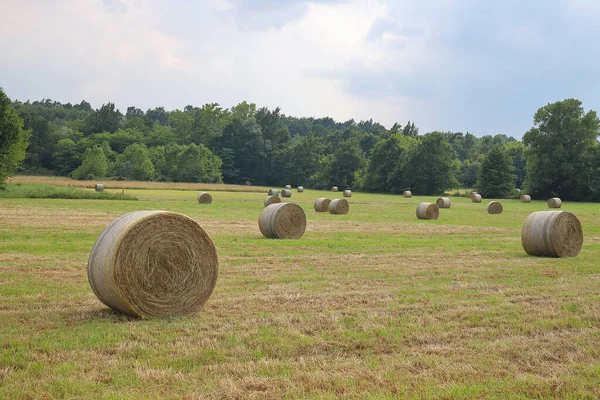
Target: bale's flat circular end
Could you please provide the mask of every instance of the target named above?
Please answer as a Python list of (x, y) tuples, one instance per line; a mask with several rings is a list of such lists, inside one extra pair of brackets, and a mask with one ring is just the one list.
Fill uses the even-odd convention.
[(298, 186), (297, 188), (297, 192), (303, 192), (304, 190), (303, 186)]
[(347, 200), (343, 199), (334, 199), (329, 203), (328, 207), (328, 211), (332, 214), (341, 214), (343, 215), (348, 213), (349, 211), (349, 204)]
[(523, 247), (527, 254), (536, 256), (559, 257), (573, 257), (578, 255), (582, 247), (583, 241), (583, 232), (581, 224), (577, 217), (572, 213), (564, 211), (542, 211), (530, 214), (525, 221), (522, 230), (521, 238)]
[(211, 204), (212, 202), (212, 197), (209, 193), (205, 192), (200, 192), (197, 198), (198, 203), (203, 204)]
[(426, 202), (422, 202), (417, 206), (416, 211), (416, 215), (418, 219), (436, 220), (439, 216), (439, 209), (435, 204)]
[(337, 186), (333, 186), (331, 189), (332, 192), (336, 192), (338, 191), (338, 187)]
[(530, 203), (531, 201), (531, 196), (529, 195), (521, 195), (520, 198), (520, 202), (523, 203)]
[(259, 228), (261, 232), (266, 238), (283, 239), (298, 239), (304, 234), (306, 227), (306, 217), (302, 208), (296, 204), (292, 203), (279, 203), (269, 205), (264, 209), (259, 218)]
[(315, 200), (314, 207), (315, 211), (320, 212), (324, 212), (328, 211), (328, 207), (331, 201), (330, 199), (321, 197)]
[(267, 196), (264, 201), (264, 206), (266, 207), (271, 204), (280, 203), (281, 201), (281, 199), (277, 196)]
[(289, 189), (283, 189), (281, 192), (281, 196), (284, 197), (288, 198), (292, 196), (292, 191)]
[(436, 207), (437, 205), (438, 209), (443, 208), (450, 208), (451, 204), (451, 200), (447, 197), (439, 197), (436, 201)]
[(406, 198), (411, 198), (412, 194), (411, 191), (404, 191), (403, 193), (403, 197)]
[(487, 212), (490, 214), (501, 214), (503, 210), (503, 208), (502, 204), (496, 201), (492, 201), (488, 204), (487, 208)]
[(345, 190), (344, 189), (343, 194), (344, 197), (348, 197), (348, 198), (352, 196), (352, 194), (351, 190)]
[(551, 208), (561, 208), (562, 204), (562, 200), (559, 198), (555, 197), (548, 200), (548, 207)]
[(199, 311), (210, 296), (216, 284), (218, 269), (218, 261), (216, 249), (211, 239), (196, 221), (184, 215), (165, 211), (136, 211), (125, 215), (111, 223), (100, 236), (94, 245), (88, 261), (88, 279), (95, 293), (102, 302), (114, 309), (130, 315), (145, 317), (159, 317), (191, 314)]

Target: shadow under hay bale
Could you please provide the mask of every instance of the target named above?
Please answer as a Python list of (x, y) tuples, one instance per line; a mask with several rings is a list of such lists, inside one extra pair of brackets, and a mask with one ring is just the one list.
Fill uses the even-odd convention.
[(490, 214), (500, 214), (503, 212), (503, 208), (502, 204), (496, 201), (491, 201), (487, 206), (487, 212)]
[(345, 190), (344, 189), (343, 194), (344, 197), (348, 197), (348, 198), (352, 196), (352, 194), (351, 190)]
[(267, 207), (267, 206), (272, 204), (281, 203), (281, 199), (277, 196), (267, 196), (264, 201), (264, 206)]
[(292, 203), (280, 203), (269, 205), (264, 209), (259, 218), (259, 228), (261, 232), (266, 238), (281, 239), (298, 239), (304, 234), (306, 227), (306, 217), (302, 208), (296, 204)]
[(526, 219), (522, 228), (521, 237), (522, 245), (527, 254), (535, 256), (558, 257), (573, 257), (578, 255), (582, 247), (583, 241), (583, 232), (581, 224), (577, 217), (572, 213), (565, 211), (542, 211), (530, 214)]
[(418, 219), (437, 220), (439, 216), (439, 209), (435, 204), (427, 202), (422, 202), (417, 206), (416, 211), (416, 215)]
[(344, 215), (348, 213), (349, 211), (349, 204), (347, 200), (343, 199), (334, 199), (329, 203), (328, 207), (328, 211), (332, 214), (337, 214)]
[(436, 207), (437, 205), (438, 209), (445, 208), (450, 208), (451, 206), (451, 200), (447, 197), (439, 197), (436, 201)]
[(550, 198), (548, 201), (548, 207), (551, 208), (561, 208), (562, 204), (562, 200), (560, 198), (554, 197), (555, 198)]
[(203, 204), (211, 204), (212, 202), (212, 196), (207, 192), (200, 192), (198, 195), (197, 199), (198, 203)]
[(164, 211), (136, 211), (124, 215), (111, 223), (98, 238), (93, 247), (89, 257), (87, 269), (89, 282), (96, 296), (105, 304), (113, 309), (129, 315), (143, 317), (159, 317), (191, 314), (199, 311), (212, 293), (216, 283), (218, 271), (218, 261), (216, 249), (213, 242), (197, 222), (185, 215)]
[(321, 197), (321, 198), (316, 199), (314, 203), (314, 207), (315, 211), (320, 212), (324, 212), (328, 211), (328, 207), (331, 201), (330, 199)]

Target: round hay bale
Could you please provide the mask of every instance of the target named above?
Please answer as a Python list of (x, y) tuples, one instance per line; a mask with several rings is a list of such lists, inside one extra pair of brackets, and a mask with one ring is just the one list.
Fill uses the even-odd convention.
[(104, 188), (104, 184), (95, 184), (95, 188), (94, 186), (96, 192), (100, 192), (104, 191), (105, 187)]
[(328, 211), (328, 207), (331, 201), (330, 199), (321, 197), (315, 200), (314, 207), (315, 211), (320, 212), (324, 212)]
[(343, 192), (343, 196), (346, 197), (351, 197), (352, 195), (352, 194), (351, 190), (344, 190)]
[(334, 199), (329, 203), (328, 207), (328, 211), (332, 214), (339, 214), (343, 215), (348, 213), (349, 209), (349, 204), (347, 200), (343, 199)]
[(337, 186), (333, 186), (331, 189), (332, 192), (338, 192), (338, 188)]
[(417, 206), (416, 211), (416, 215), (418, 219), (436, 220), (439, 216), (439, 209), (435, 204), (427, 202), (422, 202)]
[(264, 206), (266, 207), (271, 204), (280, 203), (281, 203), (281, 199), (277, 196), (267, 196), (264, 201)]
[(577, 217), (572, 213), (565, 211), (541, 211), (530, 214), (525, 221), (522, 230), (521, 238), (523, 247), (527, 254), (537, 256), (560, 257), (573, 257), (578, 255), (581, 249), (583, 242), (583, 233), (581, 224)]
[(520, 202), (523, 203), (530, 203), (531, 201), (531, 196), (529, 195), (521, 195), (520, 198)]
[(269, 205), (264, 209), (259, 218), (259, 228), (261, 232), (266, 238), (281, 239), (297, 239), (301, 237), (305, 231), (306, 227), (306, 217), (302, 208), (296, 204), (292, 203), (279, 203)]
[(205, 192), (200, 192), (198, 195), (197, 199), (198, 203), (203, 204), (211, 204), (212, 202), (212, 197), (209, 193)]
[(450, 208), (451, 204), (451, 200), (447, 197), (439, 197), (436, 201), (436, 207), (437, 205), (438, 209), (445, 208)]
[(286, 185), (285, 184), (284, 189), (291, 189), (291, 185), (287, 184), (289, 185)]
[(270, 196), (278, 196), (279, 194), (279, 190), (275, 189), (269, 189), (268, 194)]
[(490, 214), (501, 214), (503, 210), (503, 207), (501, 203), (496, 201), (491, 201), (487, 206), (487, 212)]
[(248, 180), (249, 181), (247, 181), (244, 183), (248, 186), (251, 186), (252, 184), (252, 182)]
[(470, 196), (469, 196), (472, 201), (474, 197), (474, 196), (478, 195), (478, 192), (474, 191), (473, 190), (470, 194)]
[(98, 238), (93, 247), (87, 264), (88, 280), (95, 294), (102, 302), (113, 309), (132, 316), (149, 317), (157, 317), (192, 314), (199, 311), (210, 296), (216, 284), (218, 269), (218, 261), (216, 249), (211, 239), (196, 221), (184, 215), (166, 211), (135, 211), (124, 215), (111, 223)]
[(562, 204), (562, 200), (560, 198), (554, 197), (555, 198), (550, 198), (548, 201), (548, 207), (551, 208), (561, 208)]
[(281, 192), (281, 196), (284, 197), (288, 198), (292, 196), (292, 191), (289, 189), (283, 189)]
[(298, 186), (297, 188), (297, 192), (303, 192), (304, 190), (303, 186)]
[(411, 198), (412, 196), (412, 195), (411, 191), (404, 191), (403, 193), (403, 197), (406, 198)]
[(482, 196), (479, 194), (476, 193), (471, 196), (472, 203), (481, 203), (482, 201)]

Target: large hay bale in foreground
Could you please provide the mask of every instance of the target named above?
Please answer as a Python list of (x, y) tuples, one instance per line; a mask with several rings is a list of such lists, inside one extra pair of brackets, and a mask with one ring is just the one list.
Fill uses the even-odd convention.
[(530, 203), (531, 201), (531, 196), (529, 195), (521, 195), (520, 198), (520, 202), (523, 203)]
[(556, 197), (552, 198), (551, 197), (548, 201), (548, 207), (551, 208), (561, 208), (562, 204), (562, 200), (560, 198)]
[(473, 203), (481, 203), (482, 201), (482, 196), (479, 194), (476, 193), (471, 195), (471, 199)]
[(333, 186), (331, 189), (332, 192), (338, 192), (338, 188), (337, 186)]
[(302, 236), (306, 228), (306, 217), (302, 208), (296, 204), (292, 203), (280, 203), (269, 205), (264, 209), (259, 218), (259, 228), (261, 232), (266, 238), (283, 239), (297, 239)]
[(95, 184), (95, 188), (94, 186), (96, 192), (100, 192), (104, 191), (105, 187), (104, 188), (104, 184)]
[(211, 239), (196, 221), (182, 214), (164, 211), (136, 211), (124, 215), (111, 223), (98, 238), (93, 247), (89, 257), (87, 269), (89, 282), (96, 296), (105, 304), (113, 309), (129, 315), (145, 317), (183, 315), (198, 312), (212, 293), (217, 280), (218, 262), (216, 249)]
[(328, 211), (328, 207), (331, 201), (330, 199), (321, 197), (321, 198), (316, 199), (314, 203), (314, 207), (315, 211), (320, 212), (324, 212)]
[(574, 214), (564, 211), (542, 211), (530, 214), (525, 221), (522, 230), (521, 238), (523, 247), (527, 254), (537, 256), (560, 257), (573, 257), (578, 255), (581, 249), (583, 242), (583, 234), (582, 227), (579, 220)]
[(279, 194), (279, 190), (275, 189), (269, 189), (268, 194), (270, 196), (278, 196)]
[(283, 189), (281, 192), (281, 196), (284, 197), (288, 198), (292, 196), (292, 191), (289, 189)]
[(411, 191), (404, 191), (403, 193), (403, 197), (406, 198), (411, 198), (412, 196), (412, 195)]
[(289, 185), (286, 185), (285, 184), (284, 189), (291, 189), (291, 185), (287, 184)]
[(304, 190), (303, 186), (298, 186), (297, 188), (297, 192), (303, 192)]
[(503, 207), (501, 203), (496, 201), (491, 201), (487, 206), (487, 212), (490, 214), (501, 214), (503, 210)]
[(436, 201), (436, 207), (437, 205), (438, 209), (445, 208), (450, 208), (451, 204), (451, 200), (447, 197), (439, 197)]
[(198, 203), (203, 204), (211, 204), (212, 202), (212, 197), (209, 193), (205, 192), (200, 192), (198, 195), (197, 199)]
[(417, 206), (416, 211), (416, 215), (418, 219), (436, 220), (439, 216), (439, 209), (435, 204), (427, 202), (422, 202)]
[(332, 214), (339, 214), (344, 215), (348, 213), (349, 211), (349, 204), (347, 200), (343, 199), (334, 199), (329, 203), (328, 207), (328, 211)]
[(346, 197), (351, 197), (352, 195), (352, 194), (351, 190), (344, 190), (343, 192), (343, 196)]
[(281, 203), (281, 199), (277, 196), (267, 196), (264, 201), (264, 206), (266, 207), (271, 204), (280, 203)]

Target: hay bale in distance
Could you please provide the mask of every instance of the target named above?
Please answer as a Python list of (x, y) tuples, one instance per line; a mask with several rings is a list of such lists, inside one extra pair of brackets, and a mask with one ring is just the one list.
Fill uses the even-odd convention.
[(416, 211), (416, 215), (418, 219), (436, 220), (439, 216), (439, 209), (435, 204), (427, 202), (422, 202), (417, 206)]
[(284, 197), (288, 198), (292, 196), (292, 191), (289, 189), (283, 189), (281, 192), (281, 196)]
[(270, 196), (278, 196), (279, 194), (279, 190), (275, 189), (269, 189), (268, 194)]
[(303, 192), (304, 190), (303, 186), (298, 186), (297, 188), (297, 192)]
[(212, 202), (212, 197), (209, 193), (205, 192), (200, 192), (198, 195), (197, 199), (198, 203), (203, 204), (211, 204)]
[(343, 192), (343, 196), (346, 197), (351, 197), (352, 195), (352, 194), (351, 190), (344, 190)]
[(562, 204), (562, 200), (559, 198), (555, 197), (548, 200), (548, 207), (551, 208), (561, 208)]
[(348, 213), (349, 211), (349, 204), (347, 200), (343, 199), (334, 199), (329, 203), (328, 207), (328, 211), (332, 214), (337, 214), (344, 215)]
[(481, 203), (482, 201), (482, 197), (481, 195), (476, 193), (471, 196), (471, 199), (473, 203)]
[(337, 186), (333, 186), (331, 189), (332, 192), (338, 192), (338, 188)]
[(406, 198), (411, 198), (412, 196), (412, 195), (411, 191), (404, 191), (403, 193), (403, 197)]
[(280, 200), (279, 196), (267, 196), (264, 201), (264, 206), (267, 207), (268, 205), (277, 203), (281, 203), (281, 198)]
[(328, 211), (328, 207), (331, 201), (331, 200), (327, 198), (322, 197), (317, 199), (316, 199), (314, 203), (314, 207), (315, 211), (320, 212), (324, 212)]
[(503, 207), (501, 203), (496, 201), (491, 201), (487, 206), (487, 212), (490, 214), (501, 214), (503, 210)]
[(473, 190), (470, 194), (470, 196), (469, 196), (472, 201), (473, 201), (474, 196), (478, 195), (478, 192), (474, 191)]
[(96, 296), (105, 304), (113, 309), (129, 315), (145, 317), (183, 315), (198, 312), (209, 297), (216, 284), (218, 269), (218, 261), (216, 249), (211, 239), (196, 221), (182, 214), (164, 211), (135, 211), (124, 215), (111, 223), (98, 238), (93, 247), (87, 264), (88, 280)]
[(450, 208), (451, 206), (451, 200), (447, 197), (439, 197), (436, 201), (436, 207), (437, 205), (438, 209), (445, 208)]
[(305, 231), (306, 227), (306, 217), (302, 208), (296, 204), (292, 203), (279, 203), (269, 205), (264, 209), (259, 218), (259, 228), (261, 232), (266, 238), (281, 239), (297, 239), (301, 237)]
[(566, 211), (543, 211), (530, 214), (527, 218), (522, 228), (521, 238), (523, 247), (527, 254), (537, 256), (560, 257), (573, 257), (578, 255), (581, 249), (583, 242), (583, 233), (581, 223), (575, 215)]
[(95, 184), (95, 188), (94, 186), (96, 192), (100, 192), (104, 191), (105, 187), (104, 188), (104, 184)]
[(520, 202), (523, 203), (530, 203), (531, 201), (531, 196), (529, 195), (521, 195), (520, 198)]
[(289, 185), (286, 185), (285, 184), (284, 189), (291, 189), (291, 185), (287, 184)]
[(252, 182), (248, 180), (249, 181), (247, 181), (244, 183), (248, 186), (251, 186), (252, 184)]

